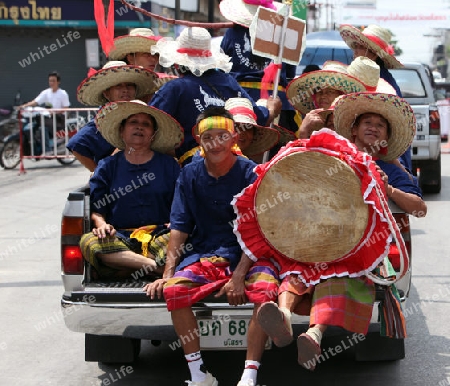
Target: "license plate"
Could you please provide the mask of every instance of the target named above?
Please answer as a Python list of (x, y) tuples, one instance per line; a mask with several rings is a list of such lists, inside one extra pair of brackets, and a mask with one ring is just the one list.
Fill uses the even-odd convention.
[[(201, 317), (197, 320), (199, 329), (201, 349), (206, 350), (220, 349), (223, 350), (243, 350), (247, 349), (247, 335), (250, 321), (250, 317), (243, 317), (227, 316), (226, 318), (222, 317), (218, 318), (214, 317)], [(266, 344), (266, 349), (271, 349), (271, 342), (269, 338)]]

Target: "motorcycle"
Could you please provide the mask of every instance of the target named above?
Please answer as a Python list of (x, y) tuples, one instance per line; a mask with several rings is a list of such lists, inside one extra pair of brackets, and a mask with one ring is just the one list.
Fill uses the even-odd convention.
[[(54, 121), (52, 114), (46, 109), (41, 107), (25, 108), (21, 115), (22, 133), (22, 152), (23, 156), (28, 156), (37, 161), (43, 156), (48, 155), (48, 159), (54, 159), (50, 157), (55, 155), (54, 147), (56, 143), (56, 155), (63, 156), (67, 154), (66, 145), (66, 126), (69, 139), (86, 123), (84, 117), (68, 118), (64, 119), (63, 115), (57, 115)], [(3, 140), (3, 147), (0, 151), (0, 164), (6, 169), (14, 169), (20, 162), (20, 134), (18, 124), (17, 131), (7, 136)], [(63, 157), (57, 157), (56, 160), (63, 165), (69, 165), (76, 161), (74, 157), (67, 158)], [(56, 120), (56, 129), (54, 137), (53, 125)]]

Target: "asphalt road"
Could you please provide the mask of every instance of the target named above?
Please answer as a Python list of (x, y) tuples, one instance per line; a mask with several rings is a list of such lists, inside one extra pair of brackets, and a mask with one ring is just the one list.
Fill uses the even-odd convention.
[[(166, 343), (156, 348), (145, 340), (138, 362), (122, 367), (84, 362), (84, 336), (70, 331), (65, 327), (59, 304), (63, 289), (60, 278), (59, 231), (61, 213), (68, 192), (87, 182), (89, 174), (80, 164), (64, 167), (53, 161), (26, 161), (26, 174), (18, 175), (18, 170), (10, 171), (0, 170), (1, 221), (0, 226), (0, 302), (2, 309), (0, 316), (0, 360), (1, 366), (0, 385), (13, 386), (57, 385), (66, 386), (86, 386), (103, 385), (126, 386), (159, 386), (182, 385), (188, 377), (188, 370), (181, 350), (172, 351)], [(269, 351), (265, 354), (259, 374), (259, 385), (411, 386), (450, 386), (450, 264), (448, 260), (450, 245), (450, 154), (442, 156), (442, 194), (425, 196), (428, 207), (428, 216), (424, 219), (412, 219), (413, 251), (413, 277), (407, 321), (406, 359), (395, 362), (355, 362), (348, 352), (337, 355), (320, 364), (312, 374), (297, 365), (295, 345)], [(232, 352), (204, 352), (204, 359), (210, 371), (219, 379), (222, 386), (236, 385), (243, 367), (244, 351)]]

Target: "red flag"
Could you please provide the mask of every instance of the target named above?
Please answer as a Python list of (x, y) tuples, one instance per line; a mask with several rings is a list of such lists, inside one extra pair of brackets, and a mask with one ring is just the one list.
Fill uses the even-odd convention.
[(94, 0), (94, 14), (95, 18), (98, 28), (98, 33), (102, 48), (107, 57), (109, 53), (114, 46), (114, 0), (110, 0), (108, 11), (108, 16), (107, 25), (105, 25), (105, 11), (104, 6), (102, 0)]

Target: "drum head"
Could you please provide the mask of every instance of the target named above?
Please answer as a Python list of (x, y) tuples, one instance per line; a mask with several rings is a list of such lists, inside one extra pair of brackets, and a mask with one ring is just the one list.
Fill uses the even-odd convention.
[(353, 170), (343, 160), (317, 152), (297, 152), (286, 156), (271, 166), (263, 177), (256, 193), (255, 205), (257, 220), (262, 233), (271, 246), (287, 257), (303, 263), (330, 262), (339, 259), (353, 249), (363, 236), (368, 223), (368, 206), (364, 203), (361, 191), (361, 183)]

